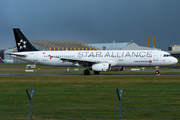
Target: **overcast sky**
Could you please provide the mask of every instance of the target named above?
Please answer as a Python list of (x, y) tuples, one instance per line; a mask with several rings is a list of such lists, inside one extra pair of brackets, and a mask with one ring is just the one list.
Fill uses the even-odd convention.
[(156, 47), (166, 51), (170, 45), (180, 45), (180, 0), (0, 0), (0, 49), (4, 49), (15, 46), (15, 42), (13, 33), (12, 28), (20, 28), (27, 38), (31, 40), (50, 40), (73, 41), (79, 41), (87, 43), (110, 43), (114, 40), (117, 42), (129, 42), (132, 40), (137, 44), (141, 46), (147, 46), (147, 36), (150, 36), (150, 48), (153, 44), (153, 36), (157, 37), (156, 38)]

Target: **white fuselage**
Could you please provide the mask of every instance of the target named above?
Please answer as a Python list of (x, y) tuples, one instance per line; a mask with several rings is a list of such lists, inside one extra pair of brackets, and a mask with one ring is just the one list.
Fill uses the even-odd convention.
[(112, 67), (117, 67), (138, 66), (136, 67), (141, 66), (145, 67), (148, 66), (164, 66), (173, 65), (177, 63), (178, 61), (177, 59), (173, 57), (168, 53), (163, 51), (153, 50), (110, 50), (112, 51), (106, 50), (102, 50), (104, 51), (98, 50), (100, 51), (94, 50), (90, 50), (86, 51), (85, 50), (81, 51), (40, 51), (24, 52), (12, 53), (15, 55), (26, 55), (26, 57), (17, 57), (17, 58), (31, 62), (32, 62), (45, 65), (57, 66), (68, 67), (79, 66), (78, 64), (74, 64), (70, 62), (64, 62), (59, 58), (64, 58), (81, 59), (94, 60), (101, 61), (105, 61), (111, 64)]

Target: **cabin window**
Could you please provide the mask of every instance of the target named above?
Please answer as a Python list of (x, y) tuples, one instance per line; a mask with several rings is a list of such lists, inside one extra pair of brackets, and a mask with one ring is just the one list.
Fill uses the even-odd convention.
[(172, 57), (172, 55), (170, 54), (164, 54), (164, 57)]

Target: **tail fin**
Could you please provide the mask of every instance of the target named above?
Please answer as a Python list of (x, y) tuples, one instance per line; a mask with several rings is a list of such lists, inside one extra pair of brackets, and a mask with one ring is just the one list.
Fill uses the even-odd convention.
[(3, 63), (5, 62), (3, 60), (0, 56), (0, 62)]
[(21, 31), (19, 28), (14, 28), (13, 30), (14, 34), (17, 47), (18, 51), (18, 52), (31, 51), (38, 51), (29, 41)]

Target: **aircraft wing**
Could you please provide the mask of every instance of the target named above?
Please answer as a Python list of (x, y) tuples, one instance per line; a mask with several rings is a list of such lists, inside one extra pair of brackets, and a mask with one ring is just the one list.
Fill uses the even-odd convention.
[(74, 64), (78, 64), (82, 66), (93, 65), (91, 64), (100, 63), (107, 63), (107, 61), (103, 61), (93, 60), (78, 58), (72, 58), (66, 57), (68, 58), (60, 58), (60, 60), (62, 60), (64, 62), (72, 62)]

